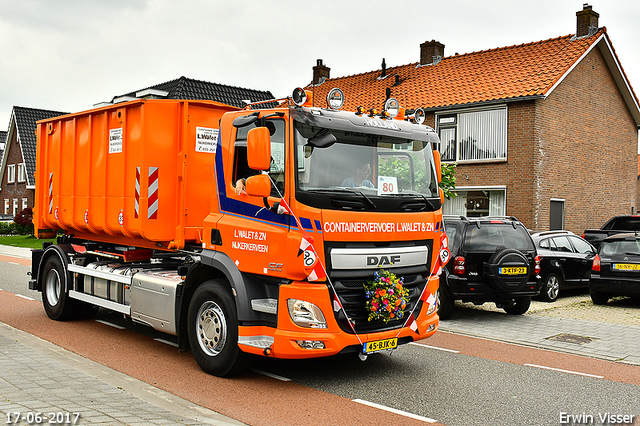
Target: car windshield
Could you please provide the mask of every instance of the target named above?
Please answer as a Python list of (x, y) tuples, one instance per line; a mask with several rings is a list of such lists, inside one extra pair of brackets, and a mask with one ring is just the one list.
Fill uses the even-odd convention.
[[(431, 144), (428, 140), (405, 139), (384, 135), (332, 129), (325, 129), (299, 122), (295, 123), (295, 135), (298, 173), (298, 190), (305, 192), (354, 192), (363, 194), (367, 197), (395, 197), (412, 196), (422, 198), (430, 198), (439, 197)], [(322, 144), (323, 140), (331, 139), (332, 143)]]
[(499, 247), (509, 248), (528, 251), (534, 248), (530, 237), (526, 230), (520, 225), (516, 225), (515, 228), (510, 224), (480, 224), (480, 228), (476, 224), (472, 224), (467, 227), (464, 244), (465, 250), (472, 251), (494, 251)]
[(640, 241), (636, 240), (615, 240), (613, 241), (603, 241), (601, 245), (600, 252), (602, 255), (606, 255), (610, 256), (616, 254), (640, 255)]

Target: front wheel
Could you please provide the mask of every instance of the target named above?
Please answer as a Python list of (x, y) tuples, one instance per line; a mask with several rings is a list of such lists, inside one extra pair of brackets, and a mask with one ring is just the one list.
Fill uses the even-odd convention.
[(504, 309), (507, 314), (516, 315), (521, 315), (525, 313), (529, 308), (531, 304), (531, 297), (522, 297), (515, 299), (515, 304), (510, 307)]
[(453, 313), (454, 309), (454, 300), (452, 296), (448, 295), (446, 290), (442, 284), (441, 285), (437, 293), (438, 297), (438, 304), (437, 302), (438, 310), (438, 315), (441, 320), (447, 319), (451, 317)]
[(238, 348), (238, 325), (236, 305), (229, 291), (220, 281), (210, 280), (200, 285), (196, 290), (190, 302), (188, 312), (188, 335), (191, 350), (198, 364), (202, 370), (210, 374), (222, 377), (227, 377), (243, 372), (248, 366), (246, 355)]

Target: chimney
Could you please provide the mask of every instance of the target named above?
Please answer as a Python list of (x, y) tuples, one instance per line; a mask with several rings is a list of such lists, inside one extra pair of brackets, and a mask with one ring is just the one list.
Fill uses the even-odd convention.
[(427, 41), (420, 45), (420, 65), (437, 65), (444, 56), (444, 45), (439, 42), (433, 40), (431, 41)]
[(585, 3), (583, 6), (583, 10), (576, 12), (577, 20), (576, 34), (576, 38), (580, 37), (593, 35), (598, 29), (598, 22), (599, 14), (592, 10), (592, 6)]
[(387, 76), (386, 69), (386, 65), (385, 58), (382, 59), (381, 70), (381, 74), (380, 78), (384, 78)]
[(325, 80), (330, 78), (330, 68), (324, 65), (322, 59), (317, 59), (317, 65), (313, 67), (313, 79), (312, 84), (317, 85), (322, 84)]

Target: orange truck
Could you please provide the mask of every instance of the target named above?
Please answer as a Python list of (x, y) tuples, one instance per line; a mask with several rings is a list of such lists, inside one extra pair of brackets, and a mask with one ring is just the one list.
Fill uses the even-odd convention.
[(439, 140), (433, 129), (409, 119), (395, 101), (383, 113), (340, 110), (345, 95), (334, 89), (325, 108), (312, 107), (308, 91), (297, 89), (291, 97), (240, 109), (210, 101), (172, 100), (137, 100), (41, 121), (37, 124), (36, 198), (33, 221), (38, 238), (57, 237), (56, 244), (44, 242), (42, 249), (33, 251), (30, 289), (42, 292), (44, 309), (51, 319), (62, 320), (93, 316), (100, 307), (123, 314), (126, 318), (177, 337), (180, 350), (191, 350), (201, 369), (213, 375), (228, 376), (245, 370), (256, 355), (288, 359), (311, 358), (351, 352), (365, 356), (433, 335), (438, 328), (437, 303), (438, 271), (446, 257), (446, 238), (442, 224), (439, 154), (434, 149)]

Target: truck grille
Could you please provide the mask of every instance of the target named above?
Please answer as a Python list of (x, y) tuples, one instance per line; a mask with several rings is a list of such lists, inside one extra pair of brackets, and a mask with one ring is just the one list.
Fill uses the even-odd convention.
[[(427, 281), (425, 277), (419, 274), (412, 275), (404, 275), (404, 286), (409, 292), (410, 300), (405, 309), (403, 318), (398, 320), (392, 320), (386, 323), (382, 320), (368, 321), (369, 314), (366, 308), (366, 299), (363, 285), (373, 277), (359, 278), (338, 279), (332, 280), (336, 293), (348, 316), (355, 324), (355, 331), (359, 334), (363, 333), (378, 332), (402, 327), (406, 319), (417, 303), (422, 304), (419, 300)], [(340, 311), (336, 313), (336, 319), (343, 331), (353, 334), (353, 331), (343, 313)], [(417, 315), (421, 306), (414, 312)]]

